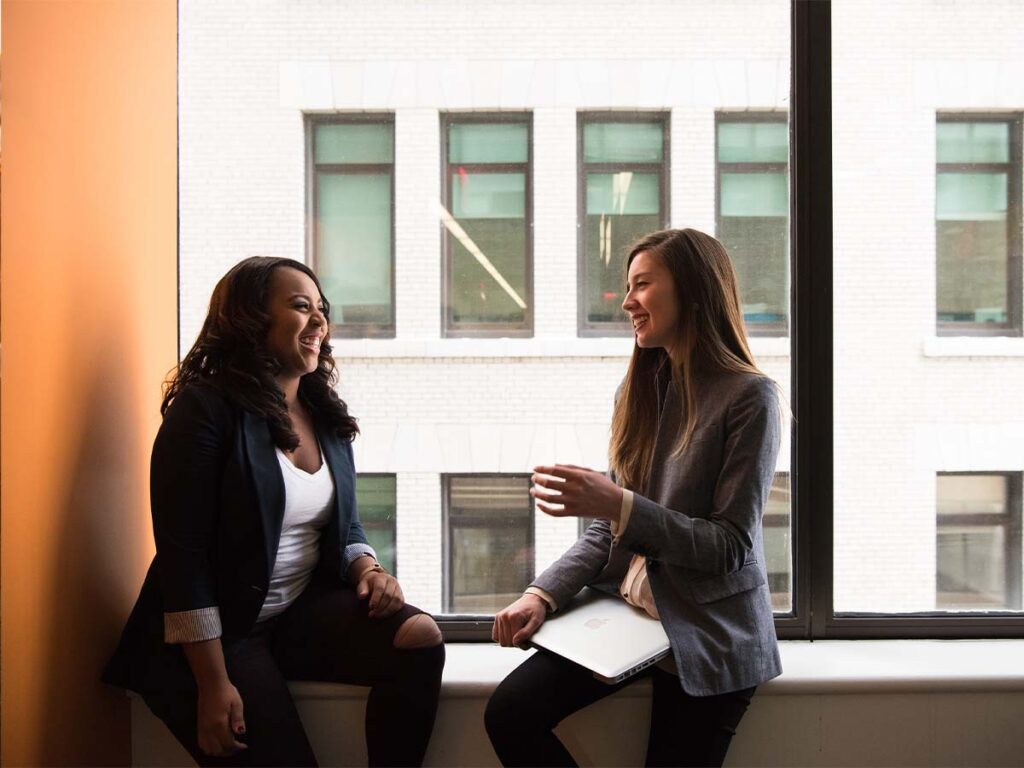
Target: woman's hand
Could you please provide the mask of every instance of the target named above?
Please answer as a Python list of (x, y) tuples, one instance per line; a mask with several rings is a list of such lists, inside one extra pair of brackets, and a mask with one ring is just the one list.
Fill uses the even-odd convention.
[(225, 680), (207, 687), (200, 687), (198, 698), (197, 732), (199, 749), (204, 753), (214, 757), (228, 757), (246, 749), (246, 745), (240, 742), (235, 738), (245, 734), (242, 700), (235, 686)]
[(492, 632), (492, 639), (504, 647), (516, 646), (523, 647), (543, 623), (546, 617), (547, 607), (541, 598), (533, 594), (526, 594), (495, 615)]
[(404, 606), (404, 594), (396, 578), (382, 570), (374, 568), (367, 568), (360, 577), (357, 586), (357, 596), (361, 599), (369, 598), (369, 618), (385, 618), (394, 614)]
[(529, 492), (536, 498), (537, 507), (547, 514), (558, 517), (566, 516), (603, 518), (618, 523), (620, 515), (623, 491), (602, 473), (572, 465), (557, 464), (553, 466), (536, 466), (532, 478), (533, 486)]

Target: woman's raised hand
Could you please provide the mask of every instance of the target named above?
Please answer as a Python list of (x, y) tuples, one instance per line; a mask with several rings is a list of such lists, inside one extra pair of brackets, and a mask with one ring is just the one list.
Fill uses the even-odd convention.
[(492, 631), (492, 639), (505, 647), (516, 646), (523, 647), (546, 619), (547, 607), (541, 598), (533, 594), (525, 594), (501, 611), (496, 614)]
[(613, 483), (605, 474), (589, 469), (572, 465), (557, 464), (552, 466), (536, 466), (532, 478), (533, 486), (529, 491), (536, 500), (537, 507), (547, 514), (558, 517), (568, 516), (604, 518), (618, 523), (622, 501), (622, 489)]

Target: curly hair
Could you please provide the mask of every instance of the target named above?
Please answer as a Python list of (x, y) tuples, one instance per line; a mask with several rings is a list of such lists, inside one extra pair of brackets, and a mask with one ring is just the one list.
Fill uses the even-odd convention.
[[(275, 444), (283, 450), (294, 451), (300, 443), (287, 410), (284, 394), (275, 379), (282, 366), (266, 349), (266, 339), (271, 326), (267, 306), (272, 274), (279, 268), (294, 268), (310, 277), (319, 291), (328, 323), (330, 306), (314, 273), (306, 264), (287, 258), (255, 256), (244, 259), (229, 270), (218, 282), (211, 297), (208, 313), (195, 343), (165, 383), (161, 414), (165, 414), (172, 401), (186, 386), (194, 384), (213, 387), (238, 406), (266, 419)], [(338, 376), (329, 340), (324, 339), (320, 348), (317, 369), (300, 379), (298, 396), (318, 419), (326, 423), (343, 439), (351, 440), (359, 431), (356, 421), (334, 389)]]

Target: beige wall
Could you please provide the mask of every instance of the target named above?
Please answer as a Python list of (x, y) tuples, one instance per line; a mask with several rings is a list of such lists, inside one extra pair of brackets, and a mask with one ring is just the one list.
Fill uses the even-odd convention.
[(2, 764), (126, 764), (129, 758), (128, 707), (123, 697), (97, 680), (132, 602), (152, 552), (147, 495), (149, 446), (158, 424), (159, 383), (176, 358), (176, 5), (174, 0), (4, 0), (2, 7), (2, 237), (0, 263), (3, 356), (0, 383), (2, 459), (2, 650)]

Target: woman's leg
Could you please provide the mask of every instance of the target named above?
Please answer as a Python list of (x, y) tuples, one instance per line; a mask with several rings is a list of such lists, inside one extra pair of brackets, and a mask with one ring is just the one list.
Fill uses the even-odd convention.
[(756, 687), (713, 696), (701, 697), (690, 696), (683, 691), (677, 676), (659, 669), (653, 673), (654, 691), (652, 705), (651, 725), (646, 766), (722, 766), (733, 736), (750, 703)]
[(313, 583), (281, 618), (281, 623), (275, 644), (275, 653), (288, 679), (325, 680), (372, 686), (367, 705), (366, 728), (367, 749), (370, 766), (418, 765), (422, 763), (434, 724), (444, 661), (444, 648), (439, 630), (431, 618), (409, 605), (387, 619), (370, 619), (367, 614), (367, 601), (358, 599), (350, 585)]
[(258, 626), (250, 637), (224, 646), (225, 663), (230, 681), (237, 688), (242, 699), (246, 734), (243, 740), (249, 747), (229, 758), (215, 758), (200, 752), (197, 740), (197, 695), (195, 690), (145, 696), (146, 704), (161, 719), (200, 766), (316, 766), (316, 759), (303, 728), (285, 681), (271, 653), (268, 635), (270, 626)]
[(574, 712), (640, 679), (643, 675), (635, 676), (621, 683), (611, 685), (598, 681), (589, 670), (555, 655), (540, 650), (508, 675), (499, 685), (489, 700), (485, 713), (485, 726), (496, 753), (504, 766), (576, 766), (576, 761), (552, 731), (560, 722)]

